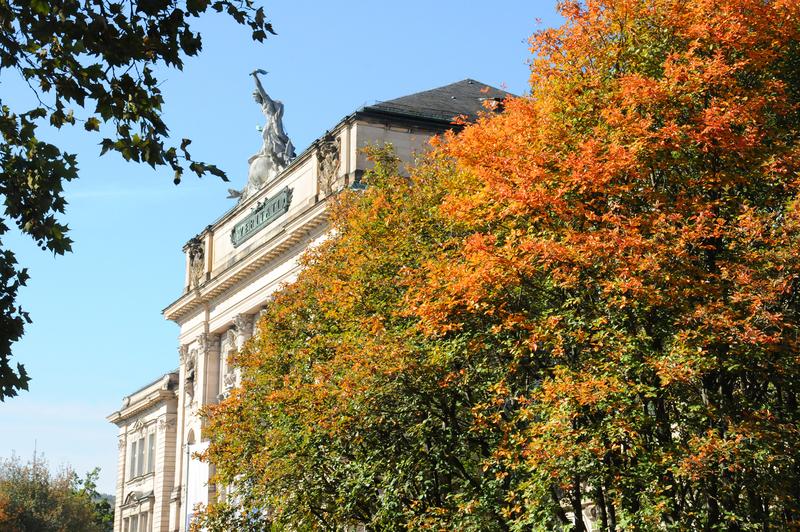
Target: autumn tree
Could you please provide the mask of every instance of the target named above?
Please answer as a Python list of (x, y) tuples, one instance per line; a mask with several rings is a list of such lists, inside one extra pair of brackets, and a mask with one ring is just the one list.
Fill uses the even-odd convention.
[(332, 211), (333, 237), (307, 257), (306, 271), (273, 302), (254, 341), (234, 360), (243, 370), (243, 387), (209, 413), (212, 442), (207, 456), (218, 466), (219, 480), (273, 522), (323, 529), (362, 522), (372, 529), (585, 530), (584, 517), (601, 530), (767, 530), (800, 527), (800, 468), (798, 323), (800, 308), (800, 142), (800, 4), (786, 0), (589, 0), (559, 3), (564, 25), (534, 34), (530, 97), (506, 100), (503, 112), (445, 136), (408, 178), (381, 164), (364, 194), (346, 192)]
[[(481, 387), (495, 380), (484, 375), (498, 365), (460, 357), (466, 336), (449, 341), (430, 340), (412, 326), (420, 320), (398, 312), (409, 287), (401, 279), (423, 266), (458, 229), (437, 211), (446, 191), (438, 176), (453, 171), (450, 160), (432, 158), (416, 168), (413, 180), (403, 176), (389, 150), (373, 151), (376, 168), (366, 175), (367, 191), (343, 191), (330, 209), (335, 235), (304, 258), (304, 270), (297, 281), (276, 296), (260, 325), (260, 334), (234, 361), (242, 370), (243, 386), (211, 411), (209, 431), (212, 442), (207, 458), (216, 465), (217, 480), (229, 490), (228, 502), (211, 506), (200, 523), (210, 530), (234, 529), (247, 519), (249, 529), (290, 528), (332, 528), (362, 523), (373, 529), (423, 528), (442, 525), (467, 530), (505, 529), (506, 518), (499, 512), (510, 481), (501, 472), (484, 468), (497, 435), (468, 430), (474, 420), (470, 408), (490, 395)], [(257, 525), (252, 522), (254, 514), (263, 518)]]
[[(592, 502), (603, 528), (787, 529), (797, 525), (798, 513), (798, 301), (798, 98), (800, 7), (794, 2), (728, 1), (608, 1), (561, 3), (566, 25), (535, 35), (530, 98), (509, 102), (506, 113), (450, 140), (444, 148), (474, 178), (444, 201), (443, 209), (475, 231), (449, 260), (430, 264), (429, 281), (418, 289), (412, 305), (432, 334), (450, 334), (469, 318), (520, 335), (515, 358), (539, 384), (532, 393), (521, 394), (505, 381), (496, 400), (524, 401), (515, 415), (529, 423), (523, 434), (510, 433), (508, 455), (528, 476), (517, 522), (535, 524), (564, 506), (576, 513)], [(544, 304), (532, 307), (526, 296)]]
[[(72, 249), (67, 226), (59, 218), (66, 208), (62, 184), (78, 177), (77, 157), (38, 137), (41, 127), (78, 127), (98, 136), (102, 153), (118, 152), (125, 160), (146, 163), (152, 167), (169, 166), (177, 184), (186, 170), (201, 176), (207, 172), (225, 179), (225, 174), (214, 165), (193, 159), (187, 150), (190, 140), (184, 139), (177, 145), (170, 144), (167, 126), (162, 119), (163, 98), (159, 73), (171, 68), (182, 69), (185, 58), (197, 55), (202, 49), (202, 37), (195, 29), (196, 19), (210, 11), (223, 12), (251, 30), (253, 39), (261, 42), (272, 29), (262, 9), (249, 0), (0, 0), (0, 75), (20, 77), (31, 89), (38, 103), (31, 108), (21, 108), (7, 98), (0, 100), (0, 187), (4, 208), (0, 223), (0, 237), (14, 224), (44, 249), (60, 255)], [(20, 338), (30, 317), (16, 303), (17, 291), (29, 278), (25, 269), (18, 266), (14, 251), (0, 247), (0, 401), (27, 387), (28, 377), (22, 365), (10, 366), (11, 344)]]
[(82, 479), (68, 468), (53, 473), (41, 455), (35, 455), (30, 461), (23, 463), (18, 456), (0, 461), (0, 529), (10, 532), (49, 532), (68, 531), (105, 532), (113, 529), (113, 509), (107, 500), (97, 492), (96, 485), (99, 469), (90, 472)]

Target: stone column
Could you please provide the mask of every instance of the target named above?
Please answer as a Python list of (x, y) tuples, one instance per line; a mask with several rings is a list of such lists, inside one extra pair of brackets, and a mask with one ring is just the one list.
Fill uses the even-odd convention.
[(234, 325), (237, 335), (237, 343), (236, 348), (241, 349), (246, 341), (248, 339), (252, 336), (253, 330), (253, 315), (245, 314), (238, 314), (234, 319)]
[(219, 356), (220, 344), (220, 336), (217, 334), (204, 334), (199, 335), (198, 340), (199, 349), (198, 358), (198, 392), (202, 393), (198, 400), (200, 405), (204, 405), (217, 402), (220, 378)]

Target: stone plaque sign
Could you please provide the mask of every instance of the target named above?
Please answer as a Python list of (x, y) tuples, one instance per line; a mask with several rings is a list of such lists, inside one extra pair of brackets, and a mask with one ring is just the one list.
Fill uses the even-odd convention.
[(286, 187), (274, 196), (260, 204), (243, 220), (235, 225), (231, 233), (231, 240), (235, 248), (236, 247), (263, 228), (288, 211), (292, 196), (292, 190)]

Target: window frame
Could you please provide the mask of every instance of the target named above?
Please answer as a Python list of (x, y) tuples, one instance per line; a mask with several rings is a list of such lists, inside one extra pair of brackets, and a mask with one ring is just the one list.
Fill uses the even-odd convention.
[(136, 478), (137, 474), (137, 451), (139, 441), (140, 440), (136, 439), (131, 442), (130, 449), (129, 472), (129, 478), (131, 479)]
[(157, 432), (153, 431), (147, 435), (147, 465), (146, 472), (149, 474), (155, 472), (156, 448), (156, 433)]
[(145, 440), (143, 437), (138, 439), (139, 445), (137, 460), (137, 477), (140, 477), (144, 475), (145, 467), (145, 463), (144, 462), (146, 457), (144, 444)]

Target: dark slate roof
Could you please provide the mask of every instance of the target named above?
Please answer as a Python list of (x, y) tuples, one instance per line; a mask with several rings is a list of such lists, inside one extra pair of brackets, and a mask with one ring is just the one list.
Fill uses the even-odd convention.
[(455, 116), (464, 115), (472, 119), (476, 118), (479, 112), (484, 110), (483, 101), (490, 99), (503, 99), (513, 95), (507, 92), (471, 79), (466, 79), (461, 81), (433, 89), (416, 93), (398, 98), (381, 102), (365, 107), (363, 111), (370, 111), (445, 121), (450, 122)]

